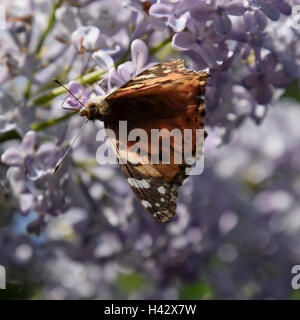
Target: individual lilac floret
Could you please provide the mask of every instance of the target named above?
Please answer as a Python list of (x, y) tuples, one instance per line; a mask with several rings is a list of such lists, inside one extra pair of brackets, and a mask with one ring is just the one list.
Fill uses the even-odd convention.
[[(85, 89), (79, 82), (75, 81), (71, 81), (68, 85), (68, 89), (69, 89), (71, 93), (68, 92), (68, 97), (63, 105), (64, 110), (65, 109), (72, 110), (79, 110), (88, 100), (93, 90), (89, 89)], [(79, 100), (80, 102), (77, 101)]]
[(120, 87), (121, 86), (132, 78), (136, 74), (140, 73), (144, 69), (148, 67), (146, 64), (148, 59), (148, 49), (145, 43), (141, 39), (137, 39), (132, 42), (131, 47), (131, 57), (132, 61), (128, 61), (120, 65), (117, 69), (113, 68), (109, 70), (108, 77), (108, 88), (110, 89), (114, 86)]
[(24, 214), (28, 213), (29, 211), (33, 209), (36, 202), (35, 196), (32, 194), (27, 186), (26, 182), (26, 178), (24, 173), (24, 169), (21, 167), (12, 166), (8, 168), (6, 175), (11, 187), (13, 195), (14, 195), (19, 201), (20, 212)]
[(199, 2), (190, 10), (190, 14), (193, 19), (200, 23), (208, 21), (213, 19), (213, 27), (216, 32), (220, 34), (225, 35), (231, 31), (232, 27), (232, 23), (228, 16), (242, 16), (248, 9), (244, 1), (236, 0), (229, 1), (227, 0), (212, 0), (211, 2), (203, 1)]
[(130, 38), (133, 39), (137, 39), (143, 37), (143, 35), (149, 32), (149, 30), (162, 31), (165, 29), (165, 22), (160, 18), (154, 17), (156, 16), (151, 15), (149, 11), (155, 0), (148, 1), (132, 0), (125, 0), (123, 3), (124, 7), (132, 11), (131, 20), (130, 18), (130, 23), (135, 26)]
[(87, 27), (81, 27), (77, 29), (73, 33), (71, 39), (73, 45), (77, 52), (80, 54), (84, 53), (86, 51), (95, 51), (100, 49), (101, 45), (101, 41), (103, 41), (103, 36), (101, 36), (101, 32), (99, 31), (101, 30), (96, 27), (91, 26)]
[(183, 30), (186, 26), (187, 19), (189, 18), (189, 14), (188, 10), (191, 6), (195, 4), (195, 0), (188, 0), (184, 1), (172, 2), (174, 1), (159, 2), (152, 5), (149, 11), (149, 14), (157, 18), (164, 19), (167, 25), (171, 27), (174, 32), (179, 32)]
[(92, 57), (94, 61), (100, 69), (107, 71), (108, 70), (114, 66), (114, 62), (110, 55), (105, 52), (102, 50), (98, 50), (92, 54)]
[(24, 100), (20, 101), (18, 105), (15, 105), (14, 97), (6, 93), (0, 91), (0, 134), (11, 131), (11, 130), (15, 130), (22, 134), (28, 131), (29, 126), (32, 121), (34, 121), (34, 115), (35, 111), (28, 102)]
[(276, 70), (277, 62), (273, 55), (269, 54), (264, 58), (265, 59), (256, 65), (256, 70), (254, 70), (247, 76), (242, 80), (242, 84), (248, 89), (252, 91), (258, 103), (263, 104), (267, 104), (271, 101), (272, 97), (272, 85), (278, 88), (286, 88), (290, 83), (291, 79), (288, 78), (282, 70)]
[(16, 124), (13, 121), (15, 110), (15, 108), (13, 108), (14, 104), (14, 102), (12, 98), (8, 95), (6, 95), (1, 92), (0, 93), (0, 134), (4, 133), (16, 128)]
[(175, 50), (182, 51), (192, 51), (196, 54), (194, 56), (200, 67), (204, 68), (208, 66), (210, 67), (214, 67), (218, 66), (218, 61), (222, 60), (221, 55), (221, 49), (217, 46), (222, 40), (222, 36), (216, 33), (213, 28), (206, 28), (206, 26), (202, 24), (195, 23), (195, 20), (190, 20), (188, 26), (189, 24), (189, 31), (182, 31), (175, 34), (172, 39), (172, 45)]
[(80, 27), (73, 32), (71, 39), (71, 41), (74, 47), (79, 54), (85, 53), (86, 51), (91, 52), (95, 52), (101, 49), (108, 54), (114, 54), (120, 50), (120, 46), (115, 44), (113, 40), (106, 35), (101, 33), (100, 29), (96, 27), (92, 26), (84, 27)]
[(1, 161), (9, 166), (14, 166), (21, 167), (24, 171), (27, 177), (31, 180), (36, 180), (50, 173), (53, 169), (60, 155), (59, 148), (55, 145), (51, 143), (48, 143), (41, 145), (37, 134), (33, 131), (28, 131), (23, 139), (21, 146), (15, 146), (9, 148), (2, 154)]
[(290, 4), (284, 1), (280, 0), (267, 0), (269, 1), (263, 0), (252, 0), (251, 4), (253, 5), (253, 4), (257, 5), (264, 14), (269, 18), (274, 21), (275, 21), (279, 20), (280, 16), (280, 14), (289, 15), (291, 14), (291, 8)]

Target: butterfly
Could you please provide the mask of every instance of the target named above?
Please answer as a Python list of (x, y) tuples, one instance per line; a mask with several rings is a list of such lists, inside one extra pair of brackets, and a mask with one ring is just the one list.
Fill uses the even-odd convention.
[[(117, 138), (111, 142), (119, 160), (122, 156), (122, 152), (129, 150), (133, 143), (126, 141), (127, 145), (123, 145), (119, 138), (119, 121), (127, 121), (128, 131), (137, 128), (141, 128), (149, 134), (152, 129), (166, 129), (170, 131), (176, 128), (182, 132), (186, 129), (193, 129), (192, 142), (189, 146), (194, 156), (196, 148), (195, 129), (204, 129), (205, 103), (204, 97), (206, 84), (209, 74), (205, 71), (194, 72), (185, 68), (183, 60), (174, 59), (150, 67), (134, 77), (129, 81), (119, 88), (103, 97), (99, 97), (88, 102), (85, 107), (80, 109), (80, 114), (90, 120), (98, 119), (104, 122), (105, 128), (112, 130)], [(129, 157), (127, 163), (119, 163), (122, 170), (132, 190), (143, 207), (158, 221), (163, 222), (167, 221), (175, 214), (178, 189), (187, 177), (186, 170), (190, 165), (184, 159), (180, 165), (173, 160), (177, 149), (182, 150), (188, 146), (175, 144), (175, 137), (170, 147), (174, 151), (170, 156), (170, 163), (164, 163), (161, 159), (162, 147), (149, 151), (156, 152), (159, 159), (158, 163), (154, 164), (149, 161), (134, 161)], [(130, 155), (136, 158), (142, 157), (138, 152)]]

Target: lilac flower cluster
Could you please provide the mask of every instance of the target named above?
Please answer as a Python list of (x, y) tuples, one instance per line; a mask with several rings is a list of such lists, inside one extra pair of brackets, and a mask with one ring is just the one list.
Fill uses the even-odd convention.
[[(0, 265), (6, 266), (9, 278), (43, 287), (41, 297), (54, 299), (77, 298), (151, 298), (161, 299), (184, 298), (293, 298), (290, 286), (290, 265), (300, 263), (299, 236), (299, 130), (297, 120), (300, 116), (296, 102), (279, 99), (287, 87), (300, 77), (300, 30), (293, 26), (292, 8), (300, 4), (299, 0), (145, 0), (89, 0), (67, 1), (33, 0), (29, 2), (4, 0), (7, 16), (7, 30), (0, 30)], [(190, 177), (181, 189), (176, 217), (164, 226), (152, 220), (137, 203), (118, 167), (96, 165), (95, 156), (97, 147), (96, 132), (104, 124), (95, 122), (88, 126), (56, 175), (51, 173), (57, 161), (64, 153), (72, 137), (82, 124), (82, 118), (65, 113), (64, 109), (77, 110), (91, 98), (121, 85), (153, 63), (175, 57), (185, 59), (186, 65), (196, 70), (208, 69), (211, 75), (207, 88), (207, 125), (209, 136), (206, 145), (205, 171), (201, 176)], [(66, 83), (73, 96), (51, 83), (52, 76)]]

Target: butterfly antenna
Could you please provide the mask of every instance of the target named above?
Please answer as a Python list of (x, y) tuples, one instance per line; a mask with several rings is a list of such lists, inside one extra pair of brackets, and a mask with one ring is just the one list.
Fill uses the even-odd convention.
[(52, 82), (53, 81), (57, 84), (61, 86), (76, 100), (79, 104), (85, 108), (87, 107), (71, 92), (63, 83), (62, 83), (56, 78), (52, 78)]
[(63, 156), (58, 162), (54, 169), (53, 168), (52, 174), (55, 174), (58, 170), (60, 166), (66, 157), (76, 141), (80, 135), (83, 131), (88, 121), (88, 119), (87, 118), (85, 122), (77, 134), (68, 148)]

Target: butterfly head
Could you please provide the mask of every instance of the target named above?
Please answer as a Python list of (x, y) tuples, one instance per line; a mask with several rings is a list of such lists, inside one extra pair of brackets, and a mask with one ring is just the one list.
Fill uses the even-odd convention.
[(82, 107), (80, 111), (80, 115), (82, 116), (86, 116), (89, 120), (93, 120), (97, 119), (103, 121), (106, 117), (110, 115), (110, 109), (107, 102), (106, 102), (104, 97), (100, 96), (97, 97), (87, 102), (86, 106)]

